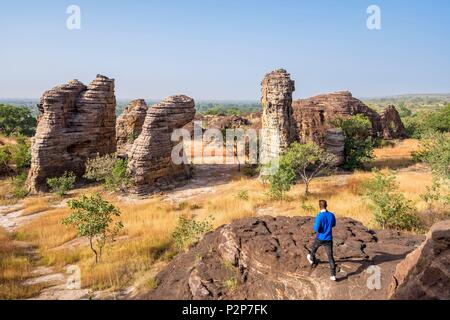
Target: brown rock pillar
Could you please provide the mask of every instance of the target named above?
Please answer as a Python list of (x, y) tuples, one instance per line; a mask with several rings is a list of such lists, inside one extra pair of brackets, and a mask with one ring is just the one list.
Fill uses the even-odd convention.
[(282, 151), (286, 149), (293, 140), (292, 119), (292, 94), (295, 89), (295, 85), (294, 81), (290, 79), (290, 75), (283, 68), (275, 71), (268, 73), (262, 81), (262, 96), (261, 101), (263, 109), (262, 117), (261, 152), (261, 159), (263, 163), (272, 160), (278, 156), (276, 150)]

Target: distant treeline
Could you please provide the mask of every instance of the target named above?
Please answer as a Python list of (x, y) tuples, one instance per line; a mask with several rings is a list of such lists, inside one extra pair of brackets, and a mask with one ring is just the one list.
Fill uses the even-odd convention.
[(372, 108), (379, 111), (379, 110), (383, 109), (389, 105), (394, 105), (402, 113), (408, 113), (407, 109), (412, 113), (425, 110), (431, 110), (431, 111), (440, 109), (444, 107), (448, 104), (450, 104), (450, 94), (426, 94), (422, 95), (418, 94), (414, 94), (410, 95), (403, 95), (390, 97), (374, 98), (363, 99), (364, 103), (365, 103)]
[(196, 108), (199, 113), (206, 115), (239, 115), (256, 112), (260, 111), (262, 108), (260, 103), (256, 102), (224, 102), (220, 103), (212, 102), (196, 102)]

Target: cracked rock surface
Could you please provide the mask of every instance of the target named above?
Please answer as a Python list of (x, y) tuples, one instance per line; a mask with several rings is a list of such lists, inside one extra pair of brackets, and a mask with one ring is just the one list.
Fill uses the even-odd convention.
[[(391, 231), (370, 231), (357, 221), (347, 218), (339, 218), (334, 233), (334, 254), (338, 269), (338, 282), (329, 281), (329, 268), (324, 248), (319, 249), (317, 257), (321, 262), (315, 269), (311, 268), (306, 257), (314, 240), (312, 233), (314, 218), (310, 217), (265, 217), (241, 219), (205, 235), (202, 240), (177, 257), (156, 276), (158, 287), (140, 298), (151, 299), (193, 299), (197, 300), (220, 299), (382, 299), (387, 298), (389, 283), (396, 266), (409, 253), (421, 244), (423, 237)], [(371, 273), (367, 272), (369, 266), (376, 266), (381, 273), (381, 285), (378, 289), (367, 285)]]

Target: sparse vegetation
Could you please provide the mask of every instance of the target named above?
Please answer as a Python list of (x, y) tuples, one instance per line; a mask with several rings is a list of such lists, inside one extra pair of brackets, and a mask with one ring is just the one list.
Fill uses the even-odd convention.
[(249, 194), (247, 190), (240, 190), (236, 195), (238, 199), (245, 201), (248, 201), (249, 199)]
[(16, 198), (20, 199), (25, 197), (28, 193), (26, 189), (26, 185), (27, 174), (24, 172), (21, 173), (12, 179), (12, 195)]
[(72, 172), (65, 172), (62, 176), (58, 177), (50, 178), (47, 179), (47, 183), (52, 191), (61, 197), (65, 196), (67, 192), (73, 188), (76, 180), (76, 175)]
[(371, 202), (370, 206), (374, 214), (375, 220), (381, 228), (386, 229), (414, 230), (418, 228), (420, 223), (418, 218), (414, 213), (414, 207), (412, 201), (405, 198), (405, 196), (399, 191), (399, 187), (395, 177), (392, 173), (383, 173), (377, 170), (373, 170), (373, 177), (365, 183), (366, 192), (365, 195)]
[(37, 125), (37, 120), (32, 114), (30, 109), (24, 106), (16, 106), (4, 104), (0, 104), (0, 132), (8, 136), (15, 134), (22, 135), (30, 136), (34, 135), (35, 130)]
[(333, 125), (342, 129), (345, 135), (345, 164), (342, 166), (346, 169), (351, 170), (362, 168), (365, 164), (370, 162), (374, 158), (373, 153), (375, 142), (370, 135), (371, 123), (368, 118), (360, 114), (349, 118), (343, 118), (339, 117), (334, 120)]
[(172, 234), (172, 238), (178, 250), (183, 250), (191, 244), (197, 241), (206, 233), (213, 229), (212, 216), (207, 219), (199, 221), (189, 218), (185, 216), (180, 216), (177, 224), (175, 229)]
[[(22, 240), (30, 243), (38, 249), (42, 258), (36, 263), (51, 267), (58, 271), (68, 264), (76, 264), (81, 267), (82, 287), (97, 290), (126, 288), (144, 273), (162, 267), (179, 252), (172, 237), (173, 232), (176, 228), (180, 214), (186, 217), (195, 218), (195, 222), (207, 220), (210, 215), (214, 217), (211, 229), (238, 219), (263, 214), (289, 216), (310, 216), (317, 211), (317, 201), (322, 198), (327, 199), (333, 212), (339, 217), (350, 217), (360, 221), (371, 228), (379, 228), (373, 217), (373, 213), (364, 194), (364, 181), (373, 178), (371, 173), (356, 171), (348, 175), (322, 176), (312, 180), (310, 184), (310, 195), (304, 199), (304, 184), (294, 184), (284, 195), (285, 199), (289, 197), (296, 201), (274, 202), (264, 194), (268, 188), (256, 179), (249, 179), (237, 173), (231, 182), (213, 187), (214, 192), (194, 194), (177, 203), (185, 202), (182, 212), (171, 202), (161, 196), (156, 196), (149, 199), (127, 202), (117, 195), (104, 192), (100, 186), (91, 186), (81, 191), (88, 194), (100, 192), (103, 199), (114, 205), (121, 213), (120, 219), (124, 226), (113, 243), (109, 243), (105, 248), (101, 263), (93, 264), (93, 255), (86, 237), (77, 239), (77, 228), (67, 228), (60, 222), (72, 213), (68, 207), (49, 207), (45, 212), (17, 230), (16, 240)], [(425, 213), (429, 205), (420, 197), (432, 183), (432, 175), (421, 163), (418, 168), (414, 167), (394, 172), (399, 193), (412, 202), (419, 213)], [(398, 161), (407, 164), (411, 157), (411, 152), (418, 149), (418, 140), (408, 140), (396, 143), (391, 148), (375, 149), (375, 163), (381, 168), (396, 166)], [(14, 297), (28, 297), (39, 292), (35, 287), (30, 294), (29, 289), (16, 287)], [(0, 185), (0, 193), (5, 194), (11, 191), (11, 179), (2, 179)], [(48, 204), (30, 198), (28, 205), (36, 210)], [(249, 199), (245, 201), (236, 200), (238, 190), (248, 191)], [(444, 213), (440, 205), (434, 204), (433, 211), (440, 214)], [(421, 181), (421, 183), (410, 183), (413, 181)], [(19, 274), (23, 269), (16, 269)], [(79, 197), (71, 193), (71, 197)]]
[(424, 135), (434, 132), (450, 132), (450, 103), (446, 106), (433, 111), (429, 110), (423, 110), (412, 115), (402, 119), (405, 125), (406, 130), (410, 137), (416, 138), (420, 138)]
[(123, 227), (122, 221), (113, 222), (115, 217), (120, 217), (120, 211), (111, 204), (103, 199), (98, 193), (92, 196), (82, 196), (77, 200), (70, 200), (68, 203), (69, 208), (72, 209), (71, 215), (61, 221), (63, 224), (76, 227), (78, 237), (88, 237), (90, 247), (95, 256), (95, 262), (98, 263), (102, 257), (104, 247), (108, 241), (113, 241), (118, 233)]
[(108, 155), (100, 156), (90, 159), (86, 162), (86, 172), (84, 176), (87, 179), (99, 182), (103, 182), (105, 189), (112, 192), (123, 190), (128, 186), (129, 182), (129, 177), (127, 173), (127, 160), (118, 158), (116, 154), (110, 154)]

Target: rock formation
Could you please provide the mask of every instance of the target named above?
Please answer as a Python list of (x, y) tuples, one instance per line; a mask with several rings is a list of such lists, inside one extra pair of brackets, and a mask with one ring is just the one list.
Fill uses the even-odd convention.
[(334, 165), (338, 166), (344, 164), (345, 160), (345, 156), (344, 152), (345, 148), (345, 136), (342, 130), (337, 128), (331, 128), (326, 130), (324, 139), (323, 144), (324, 149), (329, 153), (334, 155), (336, 159)]
[(393, 299), (407, 300), (428, 299), (441, 299), (450, 300), (450, 219), (434, 225), (429, 232), (425, 242), (417, 249), (408, 255), (405, 260), (398, 264), (394, 276), (393, 274), (390, 290), (390, 297)]
[(267, 74), (262, 83), (262, 105), (263, 109), (261, 122), (263, 131), (261, 137), (261, 158), (264, 162), (277, 156), (272, 148), (276, 143), (272, 142), (275, 133), (279, 133), (279, 149), (275, 151), (282, 152), (291, 142), (296, 141), (303, 143), (311, 141), (320, 145), (337, 157), (336, 165), (341, 165), (345, 162), (344, 153), (345, 138), (342, 132), (333, 126), (333, 120), (339, 117), (348, 117), (361, 114), (367, 117), (371, 123), (371, 135), (375, 137), (382, 137), (386, 139), (393, 139), (406, 137), (406, 132), (398, 113), (393, 106), (388, 107), (381, 115), (367, 106), (361, 101), (353, 97), (351, 93), (346, 91), (320, 95), (306, 99), (297, 100), (292, 103), (292, 93), (294, 89), (294, 82), (290, 79), (290, 75), (284, 70), (280, 69)]
[[(128, 171), (131, 176), (132, 184), (130, 189), (130, 193), (142, 196), (168, 188), (173, 187), (176, 182), (185, 180), (189, 175), (189, 170), (185, 164), (175, 164), (171, 158), (172, 149), (178, 142), (171, 142), (171, 136), (174, 129), (182, 128), (193, 120), (195, 115), (195, 104), (193, 99), (183, 95), (179, 95), (166, 98), (161, 102), (149, 108), (147, 112), (141, 133), (132, 146), (129, 158)], [(180, 154), (184, 151), (180, 149)]]
[(129, 156), (130, 151), (132, 146), (134, 142), (141, 133), (143, 124), (147, 113), (148, 107), (144, 99), (137, 99), (139, 100), (134, 100), (129, 103), (117, 120), (116, 127), (117, 151), (118, 156), (122, 157)]
[(403, 124), (400, 116), (398, 112), (395, 107), (391, 105), (384, 109), (380, 116), (381, 125), (382, 129), (382, 135), (384, 139), (394, 139), (403, 138), (407, 137), (406, 130)]
[(33, 158), (27, 184), (31, 192), (46, 191), (48, 187), (46, 181), (50, 177), (61, 176), (66, 171), (72, 171), (80, 178), (84, 173), (86, 160), (91, 157), (116, 152), (115, 123), (116, 118), (115, 113), (116, 101), (114, 91), (114, 80), (97, 74), (97, 78), (87, 86), (76, 80), (72, 80), (66, 84), (56, 87), (44, 93), (38, 106), (40, 113), (36, 134), (32, 141), (31, 153)]
[[(421, 244), (423, 237), (392, 231), (370, 231), (360, 223), (348, 218), (339, 218), (334, 232), (335, 256), (338, 268), (338, 282), (332, 282), (329, 278), (330, 273), (325, 250), (318, 250), (319, 265), (312, 270), (306, 258), (313, 241), (312, 231), (314, 219), (310, 217), (259, 217), (242, 219), (221, 227), (213, 232), (206, 234), (202, 240), (177, 257), (156, 276), (157, 288), (140, 298), (155, 299), (328, 299), (382, 299), (387, 297), (390, 277), (394, 272), (396, 264)], [(368, 287), (368, 279), (374, 273), (366, 271), (372, 266), (379, 267), (381, 278), (380, 288), (375, 282)]]
[(283, 151), (293, 140), (292, 129), (292, 94), (295, 89), (294, 82), (290, 79), (290, 75), (283, 68), (275, 71), (268, 73), (262, 81), (262, 96), (261, 101), (263, 109), (262, 118), (262, 125), (263, 131), (261, 137), (261, 158), (263, 162), (267, 162), (272, 159), (278, 157), (277, 150)]
[(325, 138), (326, 133), (328, 129), (333, 127), (332, 122), (336, 117), (346, 117), (361, 114), (365, 115), (369, 119), (372, 124), (372, 135), (377, 136), (381, 134), (382, 130), (379, 114), (371, 109), (358, 99), (354, 98), (350, 92), (344, 91), (316, 96), (307, 99), (297, 100), (293, 102), (293, 114), (295, 121), (297, 138), (301, 141), (312, 141), (316, 143), (322, 144)]

